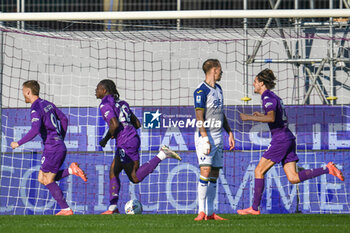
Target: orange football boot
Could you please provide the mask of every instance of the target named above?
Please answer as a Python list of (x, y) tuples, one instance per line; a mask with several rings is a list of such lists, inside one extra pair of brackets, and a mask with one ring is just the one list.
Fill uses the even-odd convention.
[(63, 210), (59, 211), (56, 215), (60, 215), (64, 216), (73, 215), (73, 211), (70, 209), (68, 210)]
[(344, 177), (342, 173), (336, 166), (333, 162), (329, 162), (326, 166), (329, 170), (329, 174), (330, 174), (337, 177), (342, 181), (344, 181)]
[(72, 172), (72, 174), (77, 176), (81, 178), (86, 182), (87, 181), (87, 177), (85, 173), (79, 166), (76, 162), (74, 162), (68, 167), (71, 168)]
[(201, 211), (198, 215), (194, 220), (197, 221), (206, 220), (206, 216), (207, 217), (205, 213)]
[(223, 218), (214, 213), (210, 216), (208, 216), (207, 215), (206, 220), (229, 220), (224, 218)]
[(260, 210), (257, 211), (255, 210), (251, 207), (248, 207), (250, 208), (239, 210), (237, 210), (237, 213), (240, 215), (260, 215)]

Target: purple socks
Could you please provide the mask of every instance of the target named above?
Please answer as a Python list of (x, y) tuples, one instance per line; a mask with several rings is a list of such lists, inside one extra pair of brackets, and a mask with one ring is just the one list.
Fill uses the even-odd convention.
[(305, 181), (306, 180), (311, 179), (318, 176), (329, 173), (329, 169), (327, 168), (315, 168), (317, 169), (313, 169), (303, 170), (298, 173), (300, 181), (301, 182)]
[(154, 170), (158, 165), (161, 161), (156, 155), (155, 157), (150, 160), (142, 165), (136, 172), (136, 175), (138, 179), (140, 182), (148, 175), (154, 171)]
[(50, 192), (53, 197), (57, 202), (61, 208), (61, 209), (65, 209), (69, 207), (65, 199), (61, 190), (57, 184), (58, 183), (54, 182), (47, 185), (46, 186)]
[(67, 169), (61, 170), (58, 171), (55, 177), (55, 181), (57, 181), (61, 180), (61, 179), (66, 177), (70, 175), (68, 171), (68, 167)]
[[(311, 179), (318, 176), (329, 173), (329, 169), (327, 168), (315, 168), (317, 169), (313, 169), (303, 170), (298, 173), (300, 181), (301, 182), (305, 181), (306, 180)], [(252, 208), (257, 211), (261, 201), (262, 196), (264, 189), (264, 179), (261, 179), (255, 178), (254, 195), (253, 203)]]
[(264, 188), (264, 178), (261, 179), (255, 178), (254, 195), (253, 203), (252, 208), (257, 211), (260, 204)]
[(120, 185), (120, 181), (119, 177), (114, 177), (110, 179), (109, 193), (110, 195), (110, 205), (117, 205), (117, 204), (119, 197)]

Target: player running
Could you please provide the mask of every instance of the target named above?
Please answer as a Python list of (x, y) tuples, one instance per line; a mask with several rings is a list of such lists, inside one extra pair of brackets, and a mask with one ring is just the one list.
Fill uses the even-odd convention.
[(223, 111), (223, 93), (221, 87), (216, 83), (221, 80), (222, 74), (221, 63), (216, 59), (209, 59), (204, 62), (202, 68), (205, 74), (205, 80), (197, 88), (194, 93), (194, 101), (196, 116), (196, 120), (200, 122), (208, 122), (209, 127), (205, 127), (204, 123), (195, 134), (196, 151), (200, 168), (200, 177), (198, 185), (198, 215), (194, 220), (198, 221), (205, 220), (226, 220), (214, 213), (214, 201), (216, 193), (217, 184), (216, 184), (220, 170), (223, 166), (223, 150), (222, 127), (229, 135), (229, 142), (230, 150), (234, 148), (235, 143), (233, 134)]
[(299, 172), (296, 171), (296, 164), (299, 160), (296, 154), (296, 146), (295, 137), (289, 129), (285, 108), (281, 99), (276, 94), (271, 91), (275, 86), (275, 82), (276, 78), (271, 69), (265, 69), (256, 76), (253, 84), (254, 88), (254, 92), (261, 95), (262, 103), (265, 114), (254, 112), (253, 115), (249, 115), (241, 113), (240, 116), (243, 121), (251, 120), (254, 121), (268, 123), (272, 135), (272, 139), (270, 144), (260, 160), (259, 163), (255, 169), (255, 176), (254, 197), (252, 207), (245, 209), (237, 210), (238, 214), (243, 215), (259, 215), (260, 213), (259, 207), (264, 189), (264, 176), (269, 169), (277, 163), (282, 163), (283, 168), (290, 183), (295, 184), (328, 173), (337, 177), (344, 182), (344, 178), (340, 170), (336, 167), (334, 163), (330, 162), (324, 167), (313, 169), (303, 170)]
[(106, 211), (101, 214), (109, 214), (118, 213), (117, 205), (119, 197), (120, 183), (119, 175), (123, 168), (131, 182), (136, 183), (140, 182), (156, 168), (161, 161), (167, 158), (173, 158), (178, 160), (182, 160), (180, 156), (166, 146), (162, 146), (158, 154), (154, 158), (140, 166), (139, 157), (140, 138), (136, 130), (141, 127), (140, 122), (131, 110), (127, 102), (119, 99), (119, 95), (115, 83), (111, 80), (106, 79), (99, 82), (96, 89), (96, 97), (102, 100), (99, 106), (103, 119), (107, 122), (109, 129), (105, 137), (100, 142), (100, 144), (103, 148), (111, 137), (116, 139), (116, 153), (110, 168), (109, 177), (110, 175), (110, 184), (109, 188), (110, 198), (110, 205), (107, 211)]
[(56, 182), (71, 174), (81, 177), (85, 181), (87, 181), (87, 177), (83, 170), (79, 168), (78, 164), (74, 162), (70, 164), (69, 169), (59, 170), (65, 159), (67, 151), (64, 141), (68, 125), (68, 119), (53, 103), (39, 98), (40, 86), (38, 82), (34, 80), (30, 80), (23, 83), (23, 95), (26, 103), (31, 103), (31, 129), (22, 139), (17, 142), (12, 142), (11, 144), (12, 150), (31, 140), (40, 133), (41, 138), (43, 139), (44, 149), (41, 160), (41, 166), (39, 171), (38, 180), (40, 183), (46, 186), (53, 197), (57, 202), (62, 210), (55, 215), (73, 215), (73, 212), (67, 203), (60, 188)]

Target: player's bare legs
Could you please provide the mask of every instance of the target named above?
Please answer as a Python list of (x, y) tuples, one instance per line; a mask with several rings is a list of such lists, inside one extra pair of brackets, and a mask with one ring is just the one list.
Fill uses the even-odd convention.
[(140, 181), (137, 176), (136, 174), (138, 169), (139, 169), (139, 160), (135, 161), (131, 161), (133, 162), (123, 164), (123, 166), (124, 170), (128, 177), (131, 182), (136, 184), (137, 183), (141, 182)]
[[(288, 179), (291, 184), (296, 184), (304, 181), (324, 174), (328, 174), (328, 173), (337, 177), (343, 182), (344, 178), (340, 170), (335, 166), (333, 162), (329, 162), (326, 167), (311, 169), (303, 170), (299, 172), (296, 171), (296, 161), (286, 163), (283, 167), (285, 172)], [(247, 215), (249, 214), (256, 215), (260, 214), (258, 207), (260, 204), (261, 199), (264, 188), (264, 175), (275, 163), (270, 160), (266, 159), (263, 156), (255, 170), (255, 178), (254, 195), (254, 199), (253, 206), (249, 208), (236, 211), (241, 215)]]
[(73, 215), (73, 212), (69, 207), (63, 195), (63, 193), (55, 181), (55, 178), (56, 174), (49, 172), (46, 173), (41, 170), (39, 170), (38, 181), (42, 184), (46, 186), (53, 197), (57, 202), (61, 208), (61, 211), (56, 214), (57, 215)]
[(116, 156), (112, 162), (109, 173), (110, 182), (109, 183), (109, 190), (110, 204), (108, 210), (102, 213), (104, 215), (108, 215), (116, 213), (120, 213), (117, 207), (117, 205), (119, 198), (120, 184), (120, 180), (119, 175), (123, 168), (119, 157)]
[(296, 162), (294, 161), (295, 162), (290, 162), (285, 164), (284, 167), (285, 172), (290, 183), (295, 184), (302, 182), (306, 180), (311, 179), (324, 174), (330, 174), (337, 177), (338, 178), (342, 181), (344, 181), (344, 177), (341, 172), (336, 166), (333, 162), (330, 162), (324, 167), (312, 169), (306, 169), (299, 172), (296, 171)]

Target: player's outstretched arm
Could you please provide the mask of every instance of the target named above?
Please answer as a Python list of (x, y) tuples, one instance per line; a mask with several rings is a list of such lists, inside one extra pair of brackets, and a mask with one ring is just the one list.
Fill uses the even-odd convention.
[(35, 136), (39, 134), (39, 132), (40, 126), (39, 128), (35, 127), (32, 127), (28, 133), (20, 140), (17, 142), (12, 142), (11, 145), (12, 149), (14, 149), (27, 142), (33, 140)]
[(114, 135), (116, 131), (119, 126), (119, 122), (116, 117), (112, 117), (114, 118), (111, 118), (109, 126), (109, 129), (106, 135), (99, 143), (101, 146), (101, 147), (105, 147), (105, 146), (110, 139), (113, 138), (113, 134)]
[(40, 133), (41, 124), (41, 118), (40, 114), (36, 111), (32, 111), (31, 114), (31, 128), (27, 134), (20, 140), (17, 142), (15, 142), (11, 143), (11, 147), (14, 149), (21, 145), (26, 143), (27, 142), (32, 140), (36, 136)]
[(254, 111), (253, 116), (264, 116), (264, 114), (260, 112), (255, 112)]
[(226, 117), (224, 113), (223, 129), (224, 127), (225, 131), (229, 134), (229, 142), (230, 150), (234, 149), (235, 145), (235, 142), (233, 134), (228, 122)]
[(266, 115), (260, 114), (262, 115), (250, 115), (242, 113), (240, 115), (242, 121), (248, 121), (248, 120), (260, 122), (266, 123), (270, 123), (275, 122), (275, 111), (269, 111)]

